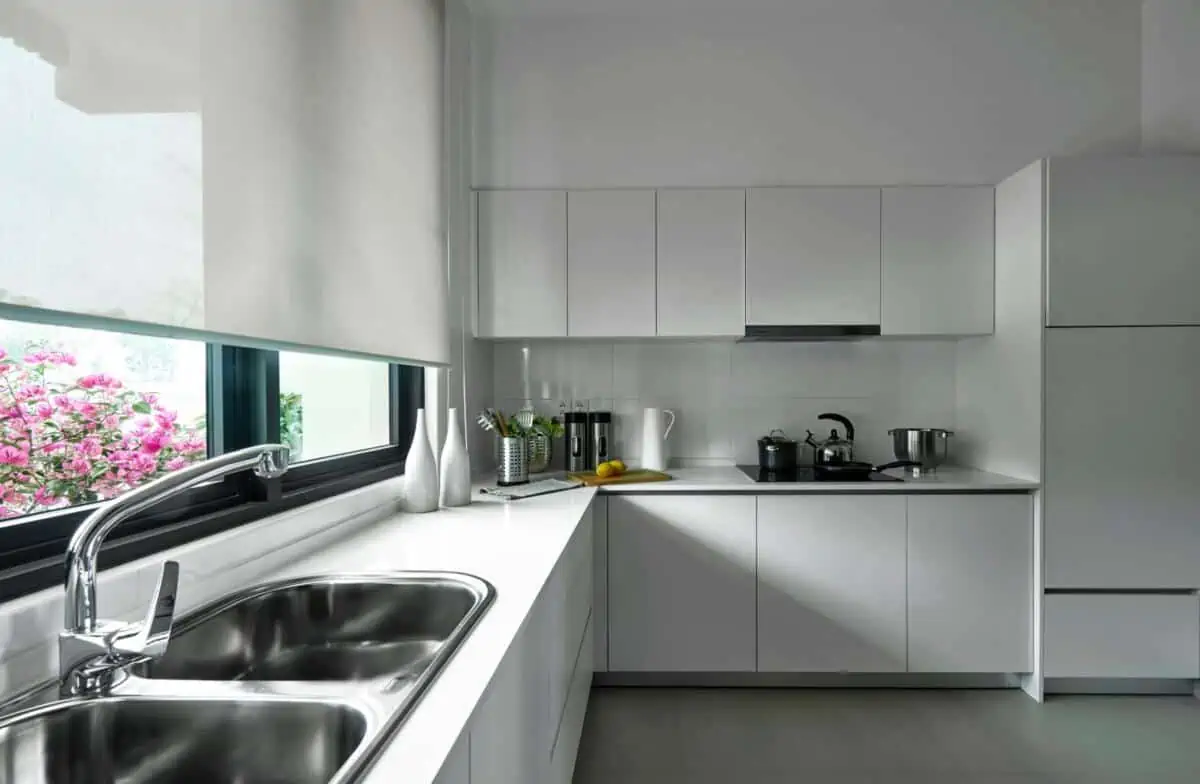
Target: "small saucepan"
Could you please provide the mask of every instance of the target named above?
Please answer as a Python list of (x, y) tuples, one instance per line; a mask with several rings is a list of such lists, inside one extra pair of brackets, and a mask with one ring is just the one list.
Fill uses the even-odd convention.
[(794, 472), (797, 467), (798, 442), (790, 438), (781, 430), (775, 429), (766, 436), (758, 439), (758, 450), (759, 466), (761, 470), (779, 473)]
[(920, 464), (913, 461), (901, 460), (878, 465), (856, 461), (837, 464), (814, 465), (814, 474), (818, 479), (826, 481), (865, 481), (874, 473), (894, 468), (911, 467)]

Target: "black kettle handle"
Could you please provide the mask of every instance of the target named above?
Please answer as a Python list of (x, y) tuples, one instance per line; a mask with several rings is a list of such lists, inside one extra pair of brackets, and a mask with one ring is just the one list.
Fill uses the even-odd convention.
[(828, 420), (837, 422), (843, 425), (845, 429), (847, 441), (853, 442), (855, 438), (855, 430), (853, 425), (849, 419), (839, 414), (833, 413), (823, 413), (816, 417), (820, 420)]

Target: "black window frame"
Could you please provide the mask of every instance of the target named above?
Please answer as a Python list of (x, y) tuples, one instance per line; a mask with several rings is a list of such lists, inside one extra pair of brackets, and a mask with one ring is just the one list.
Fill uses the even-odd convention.
[[(110, 568), (404, 473), (405, 456), (415, 428), (417, 409), (424, 407), (424, 370), (418, 366), (389, 364), (389, 445), (297, 463), (282, 477), (265, 481), (246, 471), (187, 491), (123, 522), (110, 536), (101, 551), (100, 568)], [(278, 351), (209, 343), (207, 355), (207, 435), (210, 456), (261, 443), (278, 443), (280, 438)], [(66, 547), (74, 530), (99, 504), (89, 504), (11, 519), (0, 525), (0, 603), (64, 583)]]

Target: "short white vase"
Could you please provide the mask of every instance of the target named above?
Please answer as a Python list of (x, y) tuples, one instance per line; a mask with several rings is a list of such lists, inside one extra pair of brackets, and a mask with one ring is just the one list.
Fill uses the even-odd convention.
[(439, 490), (438, 471), (428, 434), (425, 409), (418, 409), (414, 436), (405, 462), (403, 509), (413, 513), (423, 513), (438, 510)]
[(456, 507), (469, 505), (471, 500), (471, 488), (469, 458), (467, 453), (463, 429), (460, 423), (458, 409), (453, 407), (448, 410), (447, 436), (441, 453), (440, 466), (441, 490), (440, 504), (446, 507)]

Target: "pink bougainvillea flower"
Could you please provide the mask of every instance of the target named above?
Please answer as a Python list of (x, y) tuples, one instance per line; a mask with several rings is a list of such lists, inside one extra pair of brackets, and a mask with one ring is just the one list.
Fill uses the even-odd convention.
[(35, 412), (38, 417), (44, 420), (52, 417), (54, 413), (54, 407), (49, 403), (45, 401), (42, 401), (37, 403), (34, 409)]
[(46, 351), (38, 351), (30, 352), (24, 356), (24, 362), (28, 364), (38, 364), (46, 362), (50, 355)]
[(75, 457), (64, 464), (65, 470), (77, 476), (86, 477), (92, 468), (91, 462), (83, 457)]
[(167, 471), (176, 471), (187, 465), (189, 461), (186, 457), (179, 456), (174, 458), (173, 458), (166, 462), (165, 467)]
[(134, 456), (133, 463), (134, 470), (144, 474), (155, 471), (157, 467), (157, 461), (153, 455), (145, 453), (139, 453)]
[(42, 448), (43, 452), (50, 454), (67, 449), (68, 447), (67, 442), (61, 441), (56, 441), (45, 444)]
[(123, 383), (119, 380), (107, 374), (101, 373), (84, 376), (78, 379), (77, 385), (84, 389), (118, 389), (123, 387)]
[(44, 487), (39, 487), (34, 491), (33, 500), (36, 505), (43, 506), (51, 506), (57, 502), (57, 498)]
[(97, 416), (99, 409), (95, 404), (84, 401), (77, 403), (74, 407), (75, 411), (81, 416), (89, 419)]
[(50, 396), (50, 402), (57, 408), (62, 411), (72, 411), (73, 405), (71, 398), (66, 395), (60, 394), (58, 395)]
[(14, 366), (10, 364), (0, 364), (0, 375), (5, 375), (9, 373), (14, 370)]
[(95, 437), (86, 437), (80, 443), (78, 449), (81, 454), (89, 458), (94, 458), (102, 455), (103, 447), (100, 440)]
[(155, 405), (159, 402), (160, 396), (156, 393), (144, 393), (142, 396), (143, 401), (151, 405)]
[(146, 434), (142, 439), (141, 449), (143, 453), (152, 454), (156, 454), (169, 444), (170, 436), (162, 431), (153, 431)]
[(200, 437), (193, 435), (189, 435), (177, 445), (178, 451), (187, 454), (197, 453), (205, 451), (206, 447), (205, 441)]
[(155, 414), (154, 418), (159, 427), (165, 430), (171, 430), (178, 416), (174, 411), (160, 410)]
[(0, 445), (0, 464), (19, 466), (26, 466), (29, 462), (29, 456), (27, 452), (14, 446), (8, 445)]
[(0, 360), (4, 360), (8, 356), (7, 351), (2, 348), (0, 348)]
[(13, 397), (19, 401), (25, 401), (40, 398), (46, 394), (46, 390), (44, 386), (36, 385), (24, 385), (15, 390)]
[(103, 418), (102, 423), (105, 428), (109, 430), (116, 430), (120, 425), (120, 418), (116, 415), (108, 415)]

